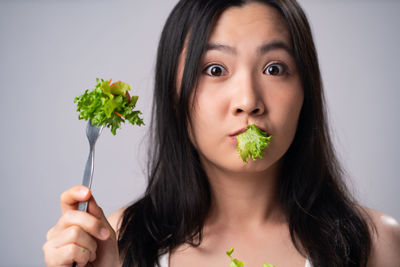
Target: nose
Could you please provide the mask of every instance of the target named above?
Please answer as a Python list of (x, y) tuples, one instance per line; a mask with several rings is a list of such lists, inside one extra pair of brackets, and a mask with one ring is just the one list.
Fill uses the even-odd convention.
[(232, 101), (231, 110), (234, 115), (238, 115), (245, 114), (249, 116), (257, 116), (262, 115), (265, 111), (265, 105), (256, 82), (249, 74), (247, 77), (244, 77), (235, 83), (236, 89), (234, 92), (234, 96)]

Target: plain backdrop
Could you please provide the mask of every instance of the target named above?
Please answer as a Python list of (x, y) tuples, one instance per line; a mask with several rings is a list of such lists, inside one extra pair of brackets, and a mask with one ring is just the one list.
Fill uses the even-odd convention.
[[(88, 144), (85, 134), (85, 122), (78, 120), (73, 99), (85, 89), (93, 88), (96, 77), (126, 81), (133, 86), (134, 94), (139, 95), (138, 108), (143, 112), (146, 126), (140, 128), (126, 125), (114, 138), (109, 131), (104, 131), (97, 144), (93, 192), (99, 203), (108, 214), (139, 197), (146, 187), (146, 134), (150, 120), (155, 59), (157, 44), (165, 19), (177, 1), (173, 0), (130, 1), (126, 0), (23, 0), (3, 1), (0, 5), (0, 112), (2, 119), (0, 137), (0, 212), (0, 266), (44, 266), (42, 248), (48, 230), (60, 217), (59, 194), (68, 188), (80, 183), (88, 153)], [(400, 220), (399, 138), (399, 89), (400, 38), (399, 1), (334, 0), (300, 0), (310, 19), (319, 55), (328, 105), (330, 122), (338, 154), (348, 173), (350, 186), (363, 205), (385, 212)]]

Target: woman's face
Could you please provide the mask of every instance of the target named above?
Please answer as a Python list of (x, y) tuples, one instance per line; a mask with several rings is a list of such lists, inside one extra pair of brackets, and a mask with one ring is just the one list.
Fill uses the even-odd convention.
[[(237, 172), (257, 172), (264, 171), (279, 161), (288, 149), (294, 137), (303, 100), (303, 91), (298, 71), (294, 59), (291, 54), (291, 47), (290, 36), (285, 22), (279, 13), (273, 8), (260, 3), (252, 3), (239, 7), (232, 7), (223, 12), (212, 31), (201, 65), (202, 69), (197, 90), (192, 99), (194, 105), (191, 111), (191, 127), (190, 132), (192, 141), (199, 153), (204, 168), (210, 167)], [(264, 150), (263, 159), (249, 160), (247, 164), (240, 159), (237, 150), (237, 134), (243, 131), (249, 124), (255, 124), (273, 137), (270, 146)]]

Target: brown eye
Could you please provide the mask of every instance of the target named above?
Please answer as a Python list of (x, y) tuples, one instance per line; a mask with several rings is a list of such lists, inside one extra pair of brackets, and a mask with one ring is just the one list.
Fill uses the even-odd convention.
[(214, 64), (209, 66), (205, 69), (205, 73), (211, 76), (215, 76), (218, 77), (223, 75), (227, 72), (226, 71), (222, 66)]
[(275, 63), (270, 65), (265, 69), (264, 73), (268, 75), (280, 75), (284, 74), (286, 70), (285, 66), (284, 66), (280, 64)]

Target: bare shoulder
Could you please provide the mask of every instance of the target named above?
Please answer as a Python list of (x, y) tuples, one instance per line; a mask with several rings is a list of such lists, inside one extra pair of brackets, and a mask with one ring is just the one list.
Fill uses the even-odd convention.
[(118, 232), (119, 229), (122, 221), (123, 214), (126, 208), (125, 207), (120, 209), (119, 209), (111, 214), (107, 219), (111, 226), (114, 230), (116, 232)]
[(369, 209), (365, 209), (367, 213), (371, 219), (375, 227), (375, 231), (372, 232), (372, 243), (371, 252), (368, 263), (367, 267), (377, 266), (398, 267), (400, 262), (400, 224), (392, 217), (386, 214), (376, 210)]

